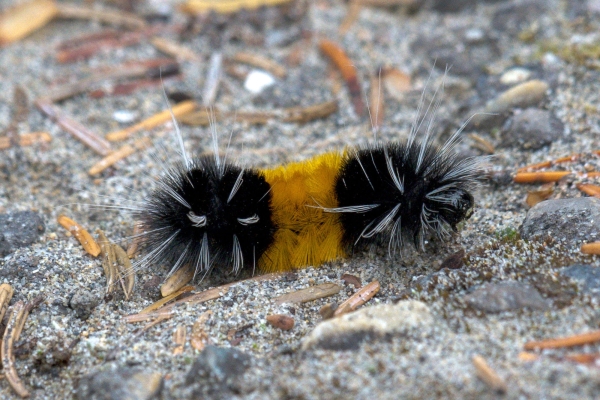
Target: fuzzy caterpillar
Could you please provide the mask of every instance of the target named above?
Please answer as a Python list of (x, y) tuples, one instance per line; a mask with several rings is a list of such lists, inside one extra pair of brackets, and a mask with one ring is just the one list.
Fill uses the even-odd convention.
[(183, 161), (170, 168), (136, 214), (142, 232), (139, 236), (150, 251), (140, 263), (156, 263), (172, 266), (171, 273), (181, 267), (194, 268), (196, 274), (205, 274), (215, 267), (230, 267), (235, 274), (244, 268), (257, 269), (262, 272), (285, 271), (320, 264), (349, 256), (355, 247), (384, 241), (392, 253), (409, 241), (421, 248), (426, 237), (433, 235), (445, 241), (457, 230), (457, 224), (469, 217), (474, 204), (471, 192), (481, 179), (480, 158), (462, 158), (453, 152), (462, 127), (439, 149), (430, 138), (432, 116), (423, 139), (417, 141), (417, 133), (424, 120), (416, 121), (407, 142), (376, 143), (363, 148), (349, 148), (341, 152), (330, 152), (303, 161), (266, 169), (245, 168), (219, 159), (214, 132), (215, 156), (190, 159), (184, 154)]

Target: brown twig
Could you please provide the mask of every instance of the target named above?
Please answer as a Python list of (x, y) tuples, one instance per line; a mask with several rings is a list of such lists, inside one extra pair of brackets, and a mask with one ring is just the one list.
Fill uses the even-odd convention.
[(186, 339), (186, 327), (183, 325), (178, 325), (173, 334), (173, 341), (176, 346), (173, 350), (173, 355), (179, 355), (183, 353)]
[(83, 125), (67, 116), (49, 100), (45, 98), (40, 98), (35, 101), (36, 106), (47, 116), (76, 138), (100, 155), (105, 156), (111, 152), (111, 146), (106, 140), (98, 136)]
[[(47, 132), (32, 132), (28, 133), (19, 135), (18, 142), (17, 142), (19, 146), (29, 146), (38, 143), (47, 143), (52, 140), (52, 136)], [(0, 150), (8, 149), (12, 146), (10, 137), (0, 137)]]
[(212, 315), (212, 311), (208, 310), (201, 314), (199, 318), (195, 321), (192, 327), (192, 332), (190, 338), (190, 344), (195, 350), (202, 351), (209, 342), (210, 340), (204, 328), (207, 320)]
[(189, 101), (184, 101), (173, 106), (171, 110), (167, 109), (144, 120), (126, 129), (107, 134), (106, 137), (109, 141), (120, 141), (125, 139), (134, 133), (139, 131), (152, 129), (169, 121), (171, 121), (171, 111), (175, 119), (194, 110), (198, 106), (194, 101), (188, 100)]
[(581, 191), (591, 196), (595, 197), (600, 198), (600, 186), (591, 184), (577, 184), (576, 187)]
[(58, 17), (68, 19), (78, 19), (93, 20), (108, 24), (125, 27), (131, 29), (141, 29), (146, 27), (146, 22), (141, 18), (134, 14), (121, 10), (113, 10), (107, 9), (101, 10), (75, 4), (58, 3), (57, 5), (58, 9)]
[(372, 128), (376, 133), (383, 124), (385, 105), (385, 101), (383, 92), (382, 87), (382, 77), (381, 79), (382, 70), (383, 69), (379, 68), (378, 73), (372, 77), (370, 84), (370, 115)]
[(554, 188), (552, 187), (547, 188), (535, 191), (528, 191), (526, 199), (526, 204), (530, 207), (534, 206), (540, 202), (545, 200), (549, 198), (554, 192)]
[(229, 14), (238, 11), (242, 9), (251, 10), (262, 7), (274, 6), (290, 2), (292, 0), (221, 0), (217, 1), (211, 0), (188, 0), (181, 6), (181, 10), (186, 13), (194, 15), (215, 12), (222, 14)]
[(8, 307), (8, 305), (14, 293), (14, 290), (10, 284), (6, 283), (0, 285), (0, 323), (3, 318)]
[(334, 313), (334, 316), (338, 316), (356, 310), (360, 306), (364, 304), (372, 298), (380, 290), (380, 283), (376, 280), (364, 286), (355, 293), (345, 301), (341, 304), (339, 306)]
[(472, 359), (473, 364), (475, 368), (477, 376), (486, 384), (495, 391), (500, 394), (506, 393), (507, 389), (507, 386), (505, 382), (487, 363), (484, 358), (478, 355), (474, 355)]
[(526, 350), (557, 348), (577, 346), (594, 343), (600, 341), (600, 330), (599, 330), (589, 332), (561, 338), (551, 339), (539, 341), (532, 341), (525, 343), (524, 348)]
[(54, 18), (58, 11), (56, 2), (52, 0), (32, 0), (20, 4), (10, 8), (0, 15), (0, 46), (6, 45), (25, 37), (44, 26)]
[(19, 378), (15, 366), (15, 359), (13, 351), (13, 346), (18, 340), (30, 311), (39, 305), (44, 300), (43, 296), (39, 296), (32, 301), (26, 304), (20, 301), (11, 307), (12, 313), (3, 336), (2, 343), (0, 350), (0, 355), (5, 377), (15, 392), (22, 397), (29, 397), (30, 393)]
[(158, 49), (161, 52), (173, 57), (178, 60), (183, 60), (188, 61), (197, 62), (201, 61), (201, 57), (189, 48), (182, 45), (178, 43), (165, 38), (159, 37), (153, 37), (150, 41), (152, 45)]
[(514, 180), (515, 183), (542, 183), (555, 182), (561, 179), (566, 176), (572, 173), (568, 171), (547, 171), (545, 172), (519, 172), (515, 175)]
[(494, 154), (495, 152), (495, 148), (489, 141), (478, 135), (473, 133), (469, 134), (468, 133), (468, 137), (472, 139), (474, 142), (474, 147), (475, 147), (487, 154)]
[(86, 252), (94, 257), (97, 257), (101, 251), (100, 247), (87, 230), (77, 223), (64, 215), (60, 215), (57, 220), (57, 221), (62, 227), (66, 229), (79, 241)]
[(267, 58), (261, 55), (245, 52), (239, 52), (233, 55), (231, 60), (237, 62), (253, 66), (257, 68), (262, 69), (270, 73), (279, 78), (283, 79), (287, 75), (287, 71), (285, 67), (277, 62)]
[(127, 144), (109, 154), (95, 164), (89, 169), (88, 174), (91, 176), (97, 175), (106, 169), (110, 167), (119, 161), (124, 159), (135, 153), (136, 151), (144, 149), (150, 146), (153, 142), (148, 138), (142, 138), (137, 140), (132, 144)]
[(334, 64), (340, 72), (348, 88), (356, 114), (359, 116), (363, 116), (365, 108), (362, 97), (362, 93), (356, 69), (352, 62), (341, 47), (331, 41), (325, 39), (320, 41), (319, 45), (321, 52), (327, 56)]
[(316, 286), (312, 286), (279, 296), (273, 299), (275, 304), (292, 303), (306, 303), (314, 300), (331, 296), (337, 294), (342, 289), (339, 285), (332, 283), (324, 283)]
[(141, 311), (137, 314), (146, 314), (154, 311), (161, 308), (164, 305), (170, 302), (178, 297), (182, 294), (192, 291), (195, 288), (192, 286), (185, 286), (152, 304)]
[(582, 245), (580, 251), (584, 254), (596, 255), (600, 255), (600, 242), (594, 242), (590, 243), (587, 243)]

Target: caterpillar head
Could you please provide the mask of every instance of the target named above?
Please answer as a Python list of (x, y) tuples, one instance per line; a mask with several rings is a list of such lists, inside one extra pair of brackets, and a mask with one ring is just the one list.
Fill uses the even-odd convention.
[(207, 271), (213, 266), (230, 265), (234, 273), (238, 273), (244, 265), (254, 266), (257, 255), (261, 254), (273, 240), (273, 226), (269, 204), (271, 200), (270, 187), (261, 174), (251, 169), (244, 169), (228, 164), (218, 165), (211, 156), (192, 160), (188, 166), (179, 165), (172, 169), (159, 181), (156, 189), (148, 198), (145, 209), (139, 216), (144, 232), (143, 241), (154, 255), (148, 262), (157, 262), (172, 266), (173, 270), (186, 265), (193, 267), (196, 272)]

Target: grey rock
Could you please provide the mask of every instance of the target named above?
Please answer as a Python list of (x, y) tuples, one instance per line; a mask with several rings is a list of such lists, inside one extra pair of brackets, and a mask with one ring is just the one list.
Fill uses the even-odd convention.
[(522, 238), (528, 240), (537, 237), (543, 237), (549, 235), (554, 239), (574, 243), (581, 240), (592, 241), (600, 241), (600, 199), (589, 197), (551, 200), (540, 202), (529, 210), (525, 219), (519, 230)]
[(468, 8), (473, 8), (477, 5), (477, 0), (455, 0), (451, 1), (445, 0), (430, 0), (430, 7), (435, 10), (439, 12), (446, 13), (452, 13), (461, 11)]
[(576, 264), (563, 268), (560, 272), (560, 274), (570, 278), (577, 283), (583, 293), (600, 298), (600, 267), (584, 264)]
[(410, 336), (417, 332), (421, 335), (435, 323), (429, 309), (423, 302), (408, 300), (392, 304), (387, 304), (364, 308), (354, 312), (321, 322), (304, 340), (302, 346), (303, 350), (319, 348), (330, 350), (347, 350), (356, 349), (364, 340), (385, 339), (395, 336)]
[(492, 26), (503, 33), (518, 34), (529, 26), (545, 11), (548, 6), (544, 0), (518, 0), (499, 5), (492, 17)]
[(114, 400), (120, 399), (137, 400), (147, 400), (160, 398), (164, 384), (163, 379), (160, 373), (147, 373), (135, 368), (119, 367), (112, 370), (97, 372), (84, 377), (79, 381), (76, 391), (76, 396), (78, 399), (93, 400), (99, 399)]
[(251, 357), (245, 353), (233, 348), (225, 348), (209, 345), (202, 352), (194, 362), (186, 378), (186, 384), (189, 384), (200, 381), (211, 381), (224, 382), (234, 380), (240, 377), (251, 364)]
[(550, 302), (542, 297), (538, 291), (530, 285), (518, 282), (501, 282), (499, 283), (485, 284), (476, 288), (475, 290), (463, 298), (466, 304), (475, 309), (489, 313), (495, 313), (522, 309), (526, 308), (534, 310), (544, 310), (549, 308)]
[(515, 115), (506, 122), (502, 133), (504, 145), (517, 145), (523, 149), (530, 149), (534, 150), (550, 144), (563, 136), (564, 128), (564, 124), (559, 119), (552, 115), (549, 111), (535, 108), (529, 108)]
[(6, 214), (0, 214), (0, 257), (8, 255), (18, 248), (27, 246), (37, 241), (40, 234), (45, 231), (45, 226), (43, 220), (37, 213), (30, 211), (17, 212)]
[(86, 290), (80, 289), (74, 294), (69, 303), (69, 305), (76, 313), (78, 317), (84, 320), (88, 318), (96, 307), (97, 307), (100, 301), (100, 298), (92, 293)]

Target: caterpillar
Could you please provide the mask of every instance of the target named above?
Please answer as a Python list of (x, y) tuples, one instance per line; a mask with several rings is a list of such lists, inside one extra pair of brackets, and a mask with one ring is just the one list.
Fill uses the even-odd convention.
[[(154, 189), (134, 214), (139, 225), (141, 241), (149, 250), (137, 265), (157, 263), (171, 267), (171, 273), (182, 267), (194, 268), (195, 274), (207, 274), (214, 268), (230, 268), (234, 275), (247, 268), (264, 272), (286, 271), (309, 266), (318, 266), (326, 262), (350, 256), (355, 250), (368, 245), (384, 243), (391, 254), (401, 249), (409, 242), (423, 250), (426, 238), (433, 236), (442, 241), (448, 240), (457, 229), (457, 225), (470, 217), (474, 204), (472, 192), (482, 177), (479, 157), (460, 157), (454, 150), (467, 120), (441, 148), (435, 145), (431, 134), (433, 117), (424, 125), (425, 116), (415, 120), (407, 140), (395, 142), (375, 142), (366, 146), (325, 153), (306, 160), (266, 169), (244, 167), (219, 156), (216, 134), (213, 127), (214, 156), (191, 158), (185, 153), (179, 129), (174, 120), (183, 159), (166, 170)], [(418, 138), (422, 125), (426, 131)]]

